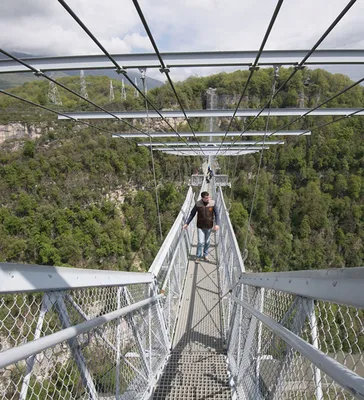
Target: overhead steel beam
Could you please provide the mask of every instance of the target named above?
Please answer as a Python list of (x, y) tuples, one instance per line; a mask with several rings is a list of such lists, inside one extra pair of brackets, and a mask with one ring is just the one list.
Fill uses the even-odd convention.
[[(228, 66), (245, 67), (252, 65), (257, 55), (258, 51), (209, 51), (201, 52), (160, 53), (167, 68), (182, 67), (205, 67), (220, 66), (224, 67)], [(115, 69), (115, 65), (104, 55), (81, 55), (79, 56), (45, 57), (23, 58), (29, 63), (37, 69), (44, 71), (54, 71), (100, 69)], [(327, 50), (316, 50), (305, 63), (305, 65), (359, 64), (364, 64), (364, 50), (334, 49)], [(259, 59), (259, 65), (263, 66), (280, 65), (297, 65), (307, 54), (309, 50), (264, 50)], [(112, 55), (113, 59), (125, 69), (136, 68), (161, 68), (161, 65), (156, 54), (152, 53), (143, 53), (139, 54), (126, 54)], [(0, 60), (0, 73), (29, 72), (27, 68), (12, 60)]]
[[(232, 145), (237, 146), (248, 145), (246, 146), (253, 145), (283, 145), (285, 141), (268, 141), (264, 142), (260, 141), (261, 142), (253, 141), (241, 141), (237, 142), (225, 142), (221, 145), (228, 146)], [(154, 142), (150, 143), (146, 142), (141, 142), (143, 143), (138, 143), (138, 146), (150, 147), (150, 146), (154, 147), (161, 146), (174, 147), (185, 146), (185, 142)], [(219, 147), (221, 144), (221, 142), (195, 142), (189, 141), (188, 144), (192, 146), (198, 145), (212, 147)]]
[[(221, 150), (219, 153), (218, 149), (205, 151), (203, 152), (198, 149), (194, 152), (186, 150), (177, 151), (175, 150), (166, 151), (162, 151), (163, 153), (172, 155), (187, 156), (216, 156), (221, 155)], [(258, 150), (228, 150), (222, 155), (227, 156), (236, 156), (254, 153), (258, 152)]]
[[(211, 146), (213, 147), (205, 146), (201, 146), (201, 148), (184, 146), (186, 147), (183, 147), (179, 148), (173, 151), (176, 151), (194, 151), (194, 149), (199, 149), (205, 151), (213, 151), (220, 150), (221, 153), (224, 149), (219, 149), (219, 147)], [(243, 147), (236, 147), (232, 148), (233, 151), (248, 150), (256, 150), (269, 149), (269, 147), (267, 146), (245, 146)], [(166, 147), (157, 147), (153, 150), (160, 151), (172, 151), (170, 148)]]
[[(240, 131), (232, 132), (231, 131), (225, 136), (229, 137), (243, 136), (243, 137), (271, 135), (270, 137), (275, 136), (297, 136), (302, 135), (307, 136), (311, 135), (311, 131), (299, 130), (294, 131), (281, 131), (277, 132), (271, 131), (246, 131), (242, 136)], [(117, 138), (144, 138), (148, 137), (155, 138), (165, 138), (167, 137), (178, 138), (175, 132), (155, 132), (153, 133), (149, 133), (147, 137), (146, 134), (138, 133), (118, 133), (113, 135), (112, 137)], [(206, 137), (210, 136), (215, 137), (224, 137), (226, 132), (195, 132), (195, 137)], [(193, 137), (194, 135), (190, 132), (183, 132), (178, 134), (181, 137)]]
[[(321, 108), (310, 112), (309, 116), (346, 116), (358, 111), (357, 116), (364, 116), (364, 111), (359, 111), (363, 108)], [(259, 115), (267, 118), (268, 114), (271, 117), (293, 116), (298, 117), (303, 115), (313, 109), (307, 108), (271, 108), (270, 110), (266, 109)], [(216, 117), (231, 118), (234, 110), (186, 110), (186, 114), (188, 118), (207, 118)], [(113, 119), (113, 117), (106, 113), (100, 112), (77, 112), (73, 113), (64, 113), (57, 118), (60, 120), (66, 120), (70, 118), (79, 120), (88, 119)], [(113, 115), (123, 119), (156, 118), (160, 118), (160, 115), (154, 111), (148, 111), (148, 115), (146, 111), (133, 111), (131, 112), (125, 111), (123, 112), (113, 112)], [(236, 112), (236, 117), (255, 117), (262, 109), (241, 109)], [(160, 111), (164, 118), (184, 118), (182, 111)]]

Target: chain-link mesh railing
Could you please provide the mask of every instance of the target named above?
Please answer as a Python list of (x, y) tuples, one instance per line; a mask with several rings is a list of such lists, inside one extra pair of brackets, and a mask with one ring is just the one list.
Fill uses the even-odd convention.
[[(111, 271), (92, 271), (62, 268), (0, 264), (0, 399), (146, 399), (151, 396), (153, 387), (167, 361), (176, 320), (191, 246), (193, 229), (182, 231), (182, 225), (194, 204), (193, 193), (190, 189), (182, 210), (151, 268), (149, 273), (119, 273)], [(228, 359), (232, 388), (238, 399), (364, 399), (364, 301), (363, 296), (364, 268), (257, 274), (246, 273), (220, 188), (216, 197), (221, 219), (217, 246), (225, 340), (228, 346)], [(215, 195), (214, 180), (208, 188)], [(200, 190), (207, 190), (205, 183)]]
[[(228, 175), (214, 175), (214, 183), (215, 187), (229, 186), (228, 179)], [(192, 175), (191, 178), (191, 186), (196, 187), (196, 186), (200, 187), (204, 182), (206, 180), (206, 176), (204, 175)]]
[[(359, 393), (342, 386), (345, 379), (340, 382), (335, 381), (332, 367), (325, 371), (319, 368), (320, 364), (314, 353), (311, 360), (301, 354), (298, 347), (293, 346), (278, 334), (263, 323), (242, 304), (238, 303), (237, 316), (233, 324), (229, 352), (232, 370), (239, 398), (300, 399), (349, 399), (362, 398)], [(285, 328), (326, 355), (329, 362), (335, 360), (342, 366), (353, 372), (352, 378), (363, 385), (364, 379), (364, 313), (362, 309), (315, 300), (279, 291), (244, 285), (239, 294), (240, 299)]]
[[(355, 397), (349, 383), (345, 385), (346, 380), (344, 371), (340, 380), (335, 380), (334, 367), (330, 365), (334, 359), (339, 363), (338, 370), (342, 365), (359, 376), (352, 375), (350, 380), (357, 380), (364, 377), (363, 351), (364, 347), (364, 314), (362, 309), (320, 301), (284, 292), (257, 286), (242, 285), (238, 297), (242, 302), (237, 302), (237, 308), (231, 331), (229, 347), (229, 358), (237, 392), (239, 398), (260, 398), (279, 399), (283, 398), (332, 399), (350, 399)], [(282, 326), (327, 356), (327, 369), (322, 371), (318, 353), (314, 352), (309, 359), (300, 352), (300, 342), (296, 343), (293, 335), (293, 345), (280, 335)], [(250, 312), (243, 304), (247, 304), (279, 325), (279, 330), (275, 331)]]
[(196, 174), (191, 176), (191, 180), (190, 183), (192, 187), (199, 187), (204, 183), (205, 179), (205, 175), (201, 175)]
[[(225, 336), (228, 343), (228, 361), (234, 389), (238, 399), (339, 399), (364, 398), (364, 299), (360, 285), (364, 286), (364, 268), (329, 271), (309, 271), (289, 272), (282, 282), (282, 273), (258, 274), (245, 274), (243, 262), (229, 218), (221, 191), (218, 191), (217, 203), (219, 208), (221, 223), (219, 234), (218, 252), (221, 286), (223, 316)], [(286, 328), (289, 332), (289, 337), (285, 337)], [(362, 390), (356, 390), (362, 384)]]
[(215, 175), (215, 186), (218, 187), (228, 186), (228, 175)]
[(187, 268), (194, 230), (194, 221), (192, 221), (188, 230), (182, 230), (182, 227), (195, 203), (192, 188), (190, 188), (180, 212), (173, 225), (155, 259), (149, 271), (156, 277), (158, 290), (164, 292), (164, 297), (162, 302), (163, 315), (169, 342), (172, 341), (173, 334), (175, 327), (180, 300), (182, 295), (183, 285)]
[[(149, 398), (152, 388), (152, 384), (157, 378), (169, 353), (169, 345), (159, 304), (160, 298), (155, 294), (153, 279), (150, 274), (140, 274), (146, 276), (145, 283), (110, 286), (23, 293), (2, 286), (0, 292), (0, 399), (124, 399)], [(67, 275), (67, 269), (50, 267), (44, 267), (44, 277), (54, 277), (56, 271), (65, 272), (66, 279), (72, 287), (72, 279), (79, 279)], [(8, 263), (5, 267), (0, 265), (2, 277), (11, 276), (11, 268)], [(28, 266), (29, 272), (24, 272), (24, 278), (30, 282), (32, 266)], [(94, 277), (98, 271), (83, 271)], [(19, 283), (19, 291), (23, 288), (18, 276)]]
[[(219, 266), (221, 290), (222, 294), (227, 294), (230, 290), (236, 286), (241, 275), (244, 271), (244, 265), (236, 239), (228, 213), (221, 189), (217, 190), (217, 201), (216, 201), (220, 218), (220, 228), (218, 232), (218, 243), (217, 250)], [(236, 311), (236, 305), (227, 296), (223, 296), (221, 301), (225, 341), (227, 341), (231, 322), (231, 317)]]
[[(190, 188), (182, 209), (155, 260), (148, 274), (131, 273), (123, 284), (113, 284), (116, 272), (102, 271), (92, 271), (38, 266), (0, 265), (0, 277), (6, 280), (0, 287), (0, 399), (94, 399), (98, 398), (123, 399), (149, 398), (154, 384), (166, 363), (169, 353), (191, 247), (193, 229), (182, 231), (182, 226), (194, 204), (193, 192)], [(41, 342), (40, 346), (28, 347)], [(123, 281), (125, 274), (119, 280)]]

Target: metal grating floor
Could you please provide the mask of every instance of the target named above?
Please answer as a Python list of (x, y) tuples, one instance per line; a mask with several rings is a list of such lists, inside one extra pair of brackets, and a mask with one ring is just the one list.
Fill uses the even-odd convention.
[(222, 334), (221, 314), (218, 281), (218, 269), (216, 263), (216, 252), (214, 243), (215, 235), (212, 234), (209, 261), (196, 262), (192, 260), (189, 263), (179, 316), (170, 359), (158, 383), (153, 396), (154, 400), (169, 399), (231, 399), (231, 393), (228, 381), (226, 356)]

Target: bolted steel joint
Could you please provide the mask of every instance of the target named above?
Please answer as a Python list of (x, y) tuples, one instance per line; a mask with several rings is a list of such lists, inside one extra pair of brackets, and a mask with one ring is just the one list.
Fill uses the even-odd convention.
[(40, 77), (44, 75), (44, 73), (40, 70), (35, 71), (37, 72), (33, 72), (36, 77)]
[(116, 73), (120, 75), (121, 74), (126, 75), (127, 73), (126, 69), (124, 68), (117, 68), (115, 69)]
[(165, 67), (161, 68), (160, 67), (160, 72), (163, 73), (169, 73), (170, 71), (170, 69), (166, 67), (164, 68)]
[(295, 65), (294, 68), (296, 70), (304, 70), (306, 67), (302, 65)]
[(260, 69), (260, 67), (258, 66), (250, 66), (249, 69), (251, 71), (256, 71)]

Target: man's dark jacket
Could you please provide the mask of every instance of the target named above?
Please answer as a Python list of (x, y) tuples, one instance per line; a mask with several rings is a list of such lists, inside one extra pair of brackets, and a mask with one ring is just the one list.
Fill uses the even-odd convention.
[(210, 200), (206, 205), (201, 198), (195, 205), (191, 212), (189, 217), (186, 223), (188, 225), (192, 220), (195, 216), (197, 211), (197, 228), (204, 229), (211, 229), (214, 224), (214, 215), (216, 220), (216, 225), (220, 224), (218, 211), (216, 206), (214, 200)]

